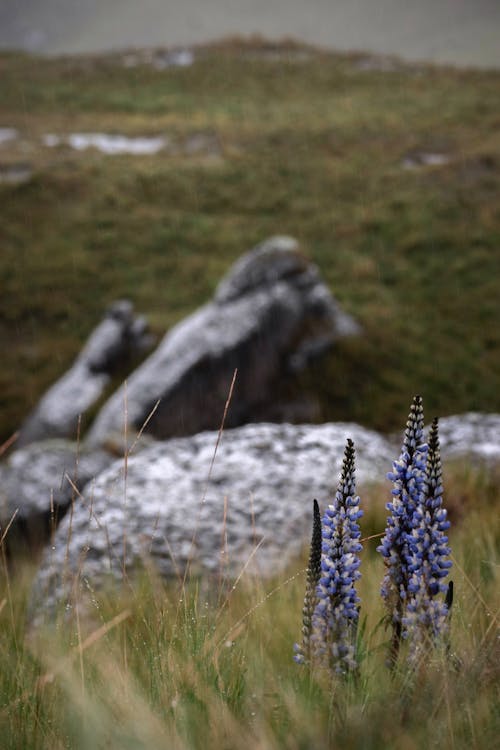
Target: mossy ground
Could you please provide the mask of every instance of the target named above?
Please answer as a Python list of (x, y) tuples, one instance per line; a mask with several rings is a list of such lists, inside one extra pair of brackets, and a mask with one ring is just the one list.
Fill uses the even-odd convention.
[[(0, 439), (8, 437), (44, 391), (68, 367), (110, 300), (129, 297), (160, 334), (209, 298), (222, 275), (239, 255), (270, 234), (285, 233), (297, 236), (344, 308), (360, 320), (366, 335), (357, 341), (346, 341), (292, 388), (320, 395), (321, 419), (352, 419), (383, 430), (398, 429), (410, 395), (421, 392), (431, 413), (447, 414), (470, 410), (496, 411), (500, 408), (498, 383), (500, 298), (497, 291), (500, 249), (500, 75), (495, 73), (396, 64), (389, 70), (367, 70), (356, 56), (338, 56), (296, 46), (270, 47), (262, 43), (229, 43), (198, 49), (192, 67), (157, 70), (146, 64), (127, 69), (121, 56), (46, 59), (14, 54), (0, 54), (0, 126), (18, 128), (21, 137), (0, 147), (0, 164), (29, 163), (34, 176), (22, 185), (0, 184), (0, 345), (3, 351), (0, 378)], [(43, 133), (112, 132), (130, 135), (165, 134), (173, 147), (155, 156), (105, 156), (92, 150), (77, 153), (64, 146), (52, 150), (42, 145)], [(405, 168), (404, 159), (420, 152), (443, 154), (446, 164)]]

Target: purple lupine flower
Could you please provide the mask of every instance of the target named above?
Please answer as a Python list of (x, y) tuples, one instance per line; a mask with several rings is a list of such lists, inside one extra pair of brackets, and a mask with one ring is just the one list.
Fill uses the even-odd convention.
[(393, 482), (392, 501), (385, 506), (390, 513), (388, 518), (384, 537), (377, 549), (385, 559), (386, 572), (381, 589), (381, 594), (385, 602), (393, 631), (391, 646), (391, 664), (395, 664), (403, 631), (403, 619), (405, 612), (408, 593), (408, 586), (411, 573), (408, 566), (409, 550), (409, 537), (412, 533), (415, 513), (420, 504), (424, 484), (427, 453), (427, 446), (424, 440), (424, 417), (421, 396), (415, 396), (406, 426), (401, 454), (399, 458), (393, 465), (393, 471), (386, 476)]
[(448, 592), (448, 586), (444, 581), (452, 564), (448, 558), (450, 550), (446, 533), (450, 525), (447, 519), (447, 512), (442, 506), (443, 489), (438, 430), (438, 420), (434, 419), (429, 435), (429, 443), (424, 486), (422, 490), (420, 502), (414, 512), (412, 530), (408, 537), (408, 601), (403, 624), (410, 638), (410, 659), (415, 661), (427, 643), (431, 643), (446, 635), (449, 622), (447, 596), (445, 600), (436, 596)]
[(294, 644), (294, 660), (300, 664), (311, 664), (312, 628), (312, 621), (314, 612), (317, 602), (317, 595), (316, 591), (321, 571), (321, 556), (322, 538), (321, 517), (317, 500), (313, 500), (313, 525), (309, 561), (306, 578), (306, 589), (302, 614), (302, 644)]
[(321, 573), (317, 589), (317, 602), (313, 616), (313, 659), (338, 674), (345, 674), (356, 668), (355, 643), (356, 628), (359, 615), (358, 606), (359, 600), (354, 583), (361, 577), (358, 569), (360, 564), (359, 553), (362, 548), (358, 520), (363, 513), (359, 508), (359, 498), (355, 493), (355, 455), (353, 442), (348, 440), (345, 450), (341, 476), (333, 504), (329, 505), (323, 517), (322, 542)]

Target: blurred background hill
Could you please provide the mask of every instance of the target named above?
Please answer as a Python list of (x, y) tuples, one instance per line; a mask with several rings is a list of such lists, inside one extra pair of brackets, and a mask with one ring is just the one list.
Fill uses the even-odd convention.
[(311, 0), (217, 0), (210, 2), (195, 0), (85, 0), (0, 0), (0, 49), (18, 48), (46, 54), (100, 52), (111, 48), (184, 45), (204, 42), (235, 34), (244, 35), (259, 34), (271, 38), (293, 37), (301, 41), (343, 51), (358, 50), (463, 66), (500, 67), (500, 2), (496, 0), (421, 0), (414, 2), (403, 0)]
[[(500, 1), (337, 0), (197, 1), (124, 0), (0, 0), (0, 351), (0, 442), (10, 437), (47, 388), (69, 368), (111, 301), (129, 299), (158, 337), (210, 299), (221, 278), (240, 255), (272, 234), (295, 236), (345, 310), (361, 324), (365, 335), (357, 341), (343, 342), (323, 362), (291, 385), (291, 397), (319, 399), (318, 421), (351, 420), (385, 431), (398, 430), (412, 394), (422, 393), (431, 414), (499, 411), (500, 299), (498, 292), (500, 233)], [(111, 392), (132, 369), (132, 364), (109, 385)]]

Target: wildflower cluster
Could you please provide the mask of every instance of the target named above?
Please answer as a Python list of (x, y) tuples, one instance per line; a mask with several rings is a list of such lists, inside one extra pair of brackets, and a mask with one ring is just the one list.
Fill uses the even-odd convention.
[(408, 565), (410, 555), (409, 540), (413, 530), (414, 514), (419, 505), (424, 483), (427, 451), (427, 446), (424, 440), (424, 416), (421, 396), (416, 396), (413, 402), (405, 431), (401, 455), (393, 464), (393, 471), (388, 473), (388, 478), (393, 482), (392, 499), (386, 506), (390, 514), (388, 518), (384, 537), (377, 549), (385, 559), (386, 571), (382, 584), (381, 593), (386, 605), (393, 630), (393, 637), (391, 647), (391, 660), (396, 661), (402, 632), (409, 580), (411, 574)]
[[(296, 648), (296, 660), (326, 666), (333, 673), (344, 675), (356, 668), (355, 643), (359, 599), (354, 584), (361, 577), (359, 572), (360, 532), (358, 520), (362, 513), (359, 507), (359, 498), (355, 493), (355, 458), (353, 441), (347, 440), (341, 476), (333, 503), (328, 506), (322, 520), (320, 569), (311, 566), (311, 560), (317, 560), (318, 550), (318, 540), (314, 533), (303, 614), (303, 645)], [(310, 619), (309, 615), (312, 600), (315, 605)], [(316, 583), (314, 598), (311, 594), (311, 587)]]
[(414, 660), (425, 643), (432, 643), (445, 635), (448, 625), (449, 602), (436, 599), (436, 595), (448, 589), (443, 581), (452, 563), (446, 558), (450, 553), (445, 532), (449, 527), (446, 512), (442, 507), (442, 481), (437, 418), (432, 424), (428, 445), (424, 442), (422, 398), (415, 396), (407, 424), (400, 458), (393, 465), (393, 471), (388, 474), (394, 485), (392, 501), (386, 506), (390, 513), (384, 537), (378, 549), (385, 559), (386, 572), (381, 589), (392, 627), (392, 636), (390, 658), (393, 665), (397, 661), (401, 638), (410, 638), (410, 659)]
[[(443, 492), (437, 418), (432, 424), (427, 445), (424, 436), (424, 417), (421, 397), (415, 396), (405, 430), (401, 453), (387, 477), (393, 482), (392, 499), (386, 506), (389, 513), (386, 529), (378, 549), (384, 558), (386, 569), (381, 591), (392, 629), (390, 664), (395, 666), (403, 638), (409, 640), (409, 658), (414, 664), (428, 646), (446, 638), (454, 585), (443, 582), (452, 566), (446, 533), (449, 526), (446, 512), (441, 505)], [(361, 577), (359, 573), (361, 544), (358, 520), (362, 514), (355, 486), (355, 455), (353, 441), (347, 440), (340, 481), (333, 503), (329, 505), (321, 522), (318, 505), (314, 500), (314, 521), (303, 613), (302, 644), (295, 646), (295, 660), (299, 663), (325, 666), (333, 674), (346, 675), (357, 668), (355, 641), (359, 614), (359, 598), (354, 584)]]
[(321, 571), (321, 542), (322, 538), (321, 517), (317, 500), (313, 500), (313, 527), (309, 561), (306, 578), (306, 590), (302, 612), (303, 616), (302, 620), (303, 624), (302, 629), (302, 643), (294, 646), (295, 651), (294, 660), (300, 664), (311, 664), (312, 644), (311, 640), (313, 615), (318, 599), (316, 590)]
[(443, 581), (453, 563), (446, 558), (450, 553), (446, 532), (449, 527), (446, 510), (442, 508), (442, 496), (443, 492), (437, 418), (435, 419), (430, 430), (425, 477), (421, 500), (415, 511), (413, 518), (413, 526), (408, 542), (408, 565), (410, 576), (408, 583), (408, 599), (406, 613), (403, 623), (406, 629), (411, 635), (410, 649), (412, 658), (416, 657), (425, 645), (426, 640), (435, 641), (446, 632), (448, 620), (448, 610), (449, 602), (436, 598), (437, 594), (447, 592), (449, 587)]

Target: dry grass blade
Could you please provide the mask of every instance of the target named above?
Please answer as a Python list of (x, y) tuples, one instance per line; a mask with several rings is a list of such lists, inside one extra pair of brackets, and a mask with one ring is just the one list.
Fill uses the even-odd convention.
[(236, 630), (258, 609), (266, 602), (275, 595), (287, 585), (296, 579), (304, 573), (306, 569), (301, 569), (274, 588), (270, 591), (244, 614), (225, 634), (224, 636), (217, 645), (217, 649), (220, 649), (223, 644), (230, 638), (232, 633)]
[(132, 453), (140, 439), (145, 429), (150, 421), (157, 410), (162, 399), (158, 399), (153, 408), (143, 423), (141, 427), (129, 449), (126, 451), (129, 456)]
[(9, 521), (0, 539), (0, 546), (4, 544), (3, 543), (19, 511), (19, 508), (16, 508)]
[(0, 457), (1, 457), (14, 445), (17, 440), (19, 436), (19, 432), (15, 432), (1, 445), (0, 446)]
[(80, 638), (78, 645), (72, 649), (68, 656), (64, 659), (53, 669), (47, 672), (38, 679), (37, 687), (42, 687), (46, 684), (52, 682), (57, 675), (65, 671), (76, 656), (81, 659), (83, 653), (103, 638), (108, 633), (119, 625), (131, 616), (131, 610), (127, 609), (121, 612), (87, 636), (83, 641)]
[(498, 615), (494, 613), (494, 612), (488, 605), (477, 588), (466, 573), (463, 568), (456, 559), (456, 558), (452, 553), (451, 558), (454, 565), (464, 578), (474, 593), (477, 598), (483, 606), (488, 615), (493, 618), (493, 622), (497, 622)]
[(196, 539), (202, 507), (205, 502), (209, 484), (218, 450), (224, 429), (225, 421), (232, 398), (238, 370), (235, 369), (233, 375), (225, 405), (221, 422), (218, 432), (213, 454), (211, 460), (207, 477), (196, 519), (192, 538), (185, 568), (183, 580), (183, 589), (187, 581), (194, 553)]

